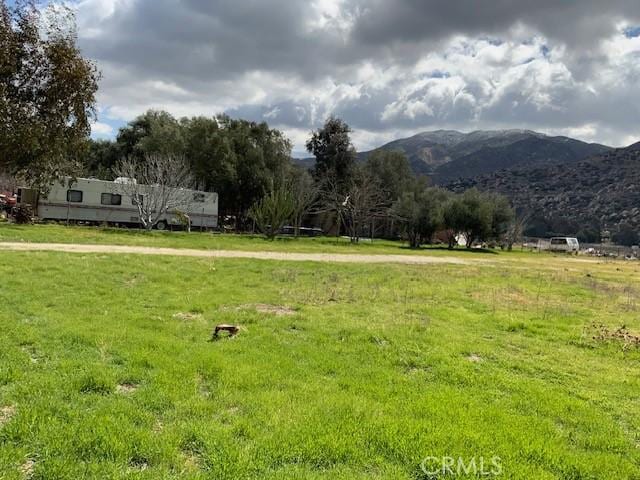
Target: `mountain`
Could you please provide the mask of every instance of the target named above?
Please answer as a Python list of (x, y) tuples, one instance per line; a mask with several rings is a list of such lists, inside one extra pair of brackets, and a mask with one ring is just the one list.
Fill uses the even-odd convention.
[(636, 231), (640, 231), (640, 142), (625, 148), (613, 149), (578, 162), (529, 167), (521, 166), (450, 183), (447, 187), (457, 192), (471, 187), (503, 193), (508, 196), (518, 209), (534, 215), (534, 223), (547, 222), (541, 228), (565, 234), (575, 233), (589, 225), (615, 232), (621, 225), (628, 224)]
[(390, 142), (372, 151), (359, 153), (359, 158), (364, 159), (376, 150), (400, 150), (406, 154), (414, 171), (431, 177), (435, 184), (445, 184), (455, 180), (491, 173), (498, 170), (524, 165), (537, 166), (571, 163), (610, 150), (607, 146), (587, 143), (566, 137), (558, 136), (554, 137), (528, 130), (514, 130), (478, 131), (467, 133), (450, 130), (442, 130), (420, 133), (411, 137)]

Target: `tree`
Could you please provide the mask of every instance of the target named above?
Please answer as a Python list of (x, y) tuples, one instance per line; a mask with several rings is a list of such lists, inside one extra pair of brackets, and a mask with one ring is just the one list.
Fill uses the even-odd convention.
[(513, 248), (513, 245), (518, 242), (522, 241), (526, 229), (532, 216), (528, 213), (522, 213), (518, 215), (515, 215), (505, 234), (505, 240), (507, 248), (510, 252)]
[(75, 21), (72, 10), (60, 5), (50, 6), (45, 14), (38, 9), (35, 0), (20, 0), (10, 7), (5, 0), (0, 0), (0, 126), (0, 167), (19, 174), (32, 184), (44, 189), (55, 179), (64, 175), (77, 173), (82, 156), (86, 150), (91, 121), (95, 118), (95, 96), (98, 86), (99, 74), (94, 64), (82, 56), (78, 48)]
[(617, 232), (612, 236), (612, 240), (619, 245), (629, 246), (638, 245), (640, 242), (640, 237), (637, 230), (627, 223), (622, 223), (619, 227)]
[(287, 188), (279, 187), (272, 190), (254, 205), (249, 211), (249, 217), (255, 221), (258, 228), (267, 238), (274, 239), (283, 226), (289, 221), (294, 213), (294, 201), (290, 191)]
[(247, 210), (272, 189), (275, 184), (282, 181), (290, 166), (291, 144), (280, 131), (271, 128), (266, 124), (231, 118), (227, 116), (184, 118), (178, 121), (167, 112), (150, 110), (134, 120), (120, 130), (116, 143), (121, 156), (134, 158), (141, 162), (146, 155), (163, 155), (186, 157), (199, 189), (218, 192), (220, 200), (219, 208), (221, 217), (229, 216), (235, 218), (236, 229), (246, 226)]
[(112, 180), (114, 177), (113, 170), (122, 156), (121, 150), (116, 142), (108, 140), (90, 140), (88, 151), (83, 162), (84, 164), (84, 170), (83, 175), (100, 178), (106, 180)]
[(178, 213), (187, 210), (192, 200), (192, 192), (183, 189), (193, 187), (193, 179), (188, 165), (182, 157), (167, 155), (147, 155), (141, 163), (132, 158), (122, 159), (115, 168), (116, 175), (122, 179), (116, 186), (117, 193), (129, 196), (137, 208), (141, 224), (149, 231), (161, 222), (162, 216), (170, 212)]
[(456, 245), (458, 234), (466, 228), (467, 222), (467, 209), (465, 205), (462, 201), (461, 195), (453, 195), (443, 207), (443, 220), (447, 236), (448, 248), (451, 249)]
[(290, 164), (291, 143), (279, 130), (269, 128), (265, 122), (259, 123), (232, 119), (226, 116), (219, 116), (218, 121), (227, 148), (223, 149), (229, 157), (223, 161), (233, 167), (233, 181), (223, 184), (220, 191), (222, 209), (228, 214), (236, 216), (238, 227), (250, 207), (258, 200), (281, 183)]
[(365, 168), (378, 183), (387, 197), (390, 203), (392, 203), (399, 199), (414, 183), (415, 177), (408, 160), (404, 152), (396, 150), (376, 150), (368, 156), (365, 164)]
[(437, 187), (425, 188), (423, 182), (416, 182), (413, 188), (403, 194), (401, 198), (393, 204), (393, 213), (402, 223), (404, 233), (408, 240), (411, 248), (419, 248), (422, 243), (431, 241), (434, 235), (444, 224), (443, 210), (450, 193)]
[(185, 144), (183, 136), (183, 129), (179, 121), (166, 111), (150, 110), (140, 115), (119, 130), (117, 137), (117, 142), (121, 155), (128, 158), (132, 157), (138, 160), (142, 160), (148, 155), (180, 156), (185, 154)]
[(0, 172), (0, 193), (5, 192), (15, 192), (19, 184), (19, 180), (13, 175), (7, 172)]
[(388, 204), (380, 186), (364, 168), (358, 166), (354, 171), (351, 183), (346, 192), (342, 191), (343, 186), (337, 180), (330, 178), (325, 179), (322, 195), (325, 211), (331, 211), (335, 213), (338, 220), (338, 233), (341, 225), (344, 225), (352, 243), (357, 243), (366, 228), (371, 228), (371, 224), (375, 219), (384, 218), (388, 215)]
[(319, 192), (318, 186), (309, 173), (304, 169), (296, 166), (292, 166), (287, 179), (287, 188), (290, 192), (293, 200), (293, 208), (292, 221), (294, 228), (294, 235), (298, 236), (304, 217), (312, 212), (318, 200)]
[(455, 197), (446, 204), (444, 211), (444, 220), (448, 233), (449, 248), (454, 247), (456, 235), (461, 233), (465, 236), (466, 247), (470, 249), (474, 242), (487, 240), (489, 238), (498, 238), (505, 233), (512, 218), (513, 213), (507, 199), (501, 195), (490, 193), (484, 193), (472, 188)]
[(490, 237), (498, 240), (505, 236), (514, 222), (515, 214), (507, 197), (500, 194), (488, 192), (481, 195), (481, 199), (488, 204), (491, 209), (491, 226)]
[(351, 129), (345, 122), (338, 118), (331, 116), (325, 123), (323, 127), (313, 132), (311, 137), (306, 144), (306, 149), (316, 157), (314, 172), (315, 178), (319, 180), (327, 179), (344, 193), (349, 186), (354, 167), (356, 156), (356, 152), (350, 140)]

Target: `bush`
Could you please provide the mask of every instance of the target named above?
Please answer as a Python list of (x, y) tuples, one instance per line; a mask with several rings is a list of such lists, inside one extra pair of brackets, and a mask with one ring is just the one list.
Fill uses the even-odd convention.
[(264, 197), (249, 210), (249, 217), (254, 220), (259, 230), (269, 239), (273, 239), (286, 223), (290, 220), (294, 213), (295, 206), (293, 198), (289, 191), (283, 188), (274, 189)]
[(29, 206), (18, 206), (13, 209), (13, 217), (16, 223), (21, 224), (28, 224), (33, 223), (34, 219), (34, 214), (33, 209)]

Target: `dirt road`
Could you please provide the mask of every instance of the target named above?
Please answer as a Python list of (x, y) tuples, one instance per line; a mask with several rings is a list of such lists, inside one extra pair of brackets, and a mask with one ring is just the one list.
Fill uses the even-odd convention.
[(36, 243), (6, 242), (0, 242), (0, 250), (19, 251), (52, 251), (72, 253), (132, 254), (181, 256), (192, 257), (219, 258), (246, 258), (266, 260), (328, 262), (349, 263), (390, 263), (413, 264), (458, 264), (483, 263), (483, 259), (462, 259), (451, 256), (393, 255), (389, 254), (372, 254), (368, 255), (358, 254), (304, 253), (256, 251), (210, 250), (187, 249), (131, 246), (76, 244)]

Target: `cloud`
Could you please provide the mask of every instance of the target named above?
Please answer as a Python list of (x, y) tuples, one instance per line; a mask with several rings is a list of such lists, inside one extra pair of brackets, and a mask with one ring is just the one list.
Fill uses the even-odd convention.
[(107, 137), (111, 137), (115, 133), (113, 128), (108, 124), (97, 121), (91, 124), (91, 133), (94, 138)]
[(519, 2), (500, 0), (479, 4), (470, 0), (314, 0), (308, 3), (285, 0), (83, 0), (78, 3), (79, 40), (84, 53), (96, 60), (104, 75), (98, 99), (103, 121), (112, 124), (131, 119), (149, 108), (163, 108), (176, 115), (211, 115), (224, 111), (236, 116), (265, 121), (285, 131), (294, 142), (297, 153), (304, 149), (304, 139), (332, 113), (343, 117), (353, 128), (357, 148), (370, 148), (395, 137), (435, 128), (478, 129), (501, 128), (529, 128), (551, 133), (573, 132), (580, 138), (617, 145), (640, 136), (638, 97), (640, 90), (640, 6), (637, 1)]

